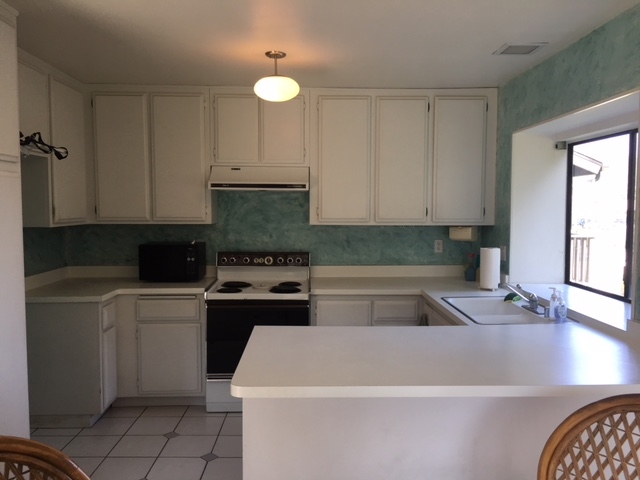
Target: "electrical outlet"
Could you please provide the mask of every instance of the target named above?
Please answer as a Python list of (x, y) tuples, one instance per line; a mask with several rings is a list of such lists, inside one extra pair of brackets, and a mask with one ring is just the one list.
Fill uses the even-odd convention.
[(434, 245), (434, 252), (437, 253), (443, 253), (443, 240), (435, 240)]
[(500, 247), (500, 255), (501, 261), (506, 261), (507, 259), (507, 247), (503, 245), (503, 246)]

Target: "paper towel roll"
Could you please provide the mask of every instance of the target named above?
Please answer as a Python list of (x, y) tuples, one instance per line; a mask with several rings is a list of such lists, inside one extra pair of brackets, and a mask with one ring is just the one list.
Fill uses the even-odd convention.
[(480, 248), (480, 269), (479, 288), (483, 289), (494, 290), (499, 287), (500, 279), (500, 248)]

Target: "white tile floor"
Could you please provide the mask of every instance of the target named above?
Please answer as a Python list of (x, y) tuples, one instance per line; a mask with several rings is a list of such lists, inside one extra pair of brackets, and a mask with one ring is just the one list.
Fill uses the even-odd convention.
[(167, 407), (117, 407), (109, 409), (93, 427), (83, 429), (77, 428), (37, 429), (32, 432), (32, 438), (60, 449), (69, 456), (94, 480), (242, 480), (242, 417), (240, 413), (206, 413), (204, 406), (171, 406)]

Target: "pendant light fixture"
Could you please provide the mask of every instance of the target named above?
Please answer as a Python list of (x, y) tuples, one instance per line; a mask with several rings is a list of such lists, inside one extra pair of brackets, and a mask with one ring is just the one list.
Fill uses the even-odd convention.
[(300, 92), (300, 87), (296, 81), (289, 77), (278, 75), (277, 64), (277, 60), (285, 57), (286, 53), (278, 51), (266, 51), (265, 55), (274, 60), (275, 74), (260, 79), (254, 86), (254, 91), (257, 96), (267, 101), (276, 102), (280, 102), (287, 101), (295, 97)]

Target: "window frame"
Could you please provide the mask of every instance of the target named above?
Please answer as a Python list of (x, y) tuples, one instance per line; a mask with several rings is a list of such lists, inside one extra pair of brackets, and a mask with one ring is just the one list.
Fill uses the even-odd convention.
[[(635, 219), (636, 173), (637, 167), (638, 127), (604, 135), (601, 135), (578, 141), (567, 143), (567, 183), (565, 229), (565, 265), (564, 280), (565, 284), (629, 303), (632, 301), (632, 290), (634, 283), (632, 276), (633, 272), (633, 260)], [(571, 281), (571, 223), (573, 188), (573, 152), (575, 146), (629, 134), (629, 143), (627, 205), (625, 252), (625, 266), (623, 275), (624, 291), (623, 296)]]

